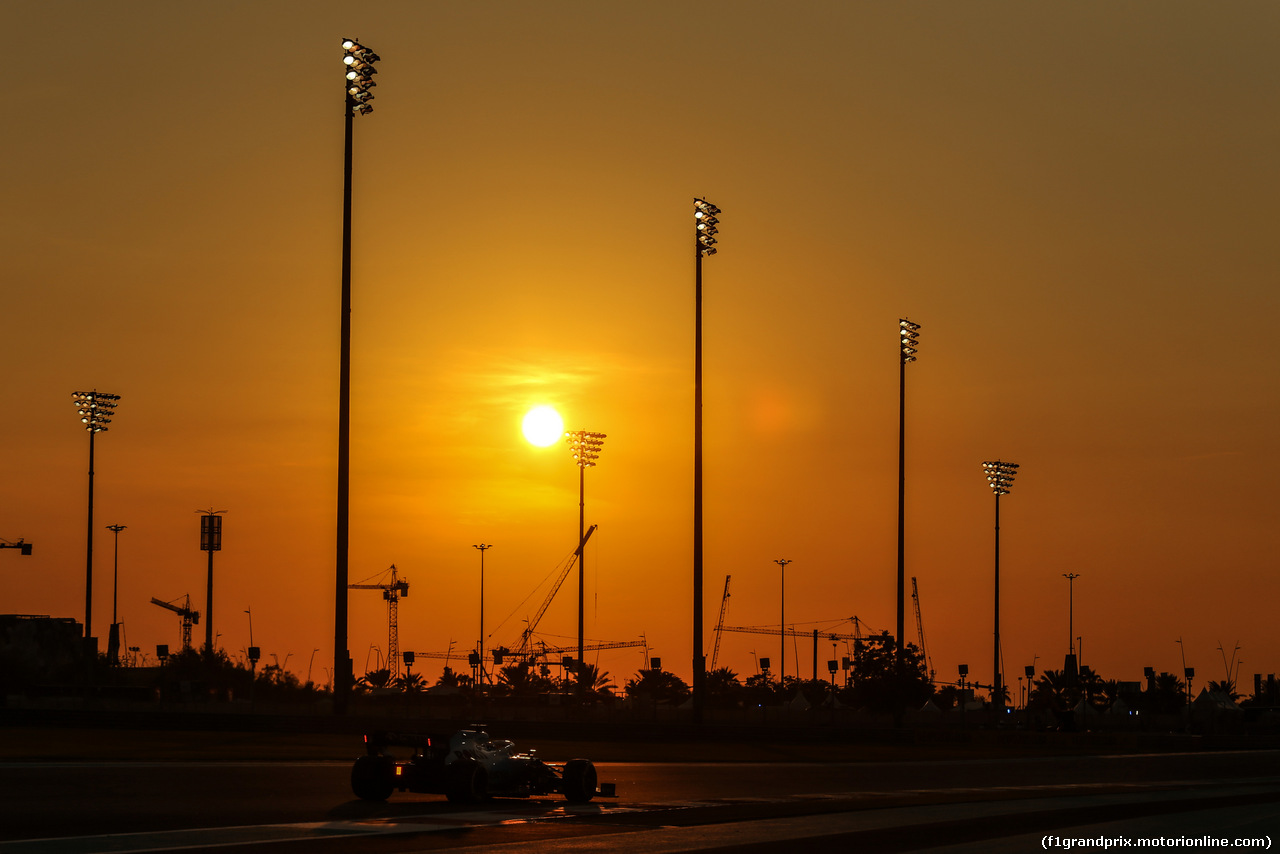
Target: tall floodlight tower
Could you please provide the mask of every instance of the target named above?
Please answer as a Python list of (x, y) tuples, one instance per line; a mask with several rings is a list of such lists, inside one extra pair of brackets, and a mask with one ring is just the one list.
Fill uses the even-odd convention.
[(352, 200), (353, 120), (357, 113), (364, 115), (372, 111), (375, 64), (380, 57), (353, 39), (343, 39), (345, 139), (341, 280), (339, 400), (335, 601), (334, 666), (334, 713), (345, 714), (353, 677), (347, 642), (348, 603), (350, 396), (351, 306), (351, 222)]
[(227, 511), (216, 511), (211, 509), (207, 511), (195, 511), (201, 514), (200, 541), (200, 549), (207, 552), (207, 572), (205, 648), (206, 654), (210, 655), (214, 652), (213, 613), (213, 552), (221, 550), (222, 542), (221, 514)]
[(717, 253), (715, 248), (719, 208), (703, 199), (695, 199), (695, 402), (694, 425), (694, 498), (693, 587), (693, 646), (692, 687), (694, 720), (701, 723), (705, 699), (705, 657), (703, 650), (703, 498), (702, 339), (702, 258)]
[(999, 517), (1000, 497), (1009, 494), (1019, 466), (1016, 464), (997, 460), (983, 462), (983, 468), (990, 486), (995, 496), (995, 549), (994, 572), (994, 630), (993, 653), (993, 689), (992, 698), (993, 706), (998, 710), (1003, 708), (1003, 684), (1000, 663), (1000, 566)]
[(898, 493), (897, 562), (897, 584), (896, 669), (901, 674), (904, 657), (905, 641), (905, 375), (906, 364), (916, 360), (919, 325), (905, 319), (900, 319), (899, 331), (900, 379)]
[(81, 420), (89, 434), (88, 505), (87, 518), (85, 617), (84, 635), (86, 639), (93, 637), (91, 626), (92, 607), (93, 555), (94, 476), (95, 446), (94, 439), (97, 433), (107, 431), (120, 396), (94, 390), (90, 392), (74, 392), (73, 397)]
[(598, 460), (606, 434), (582, 430), (565, 432), (565, 438), (571, 449), (573, 458), (580, 474), (580, 511), (579, 546), (577, 555), (579, 584), (578, 607), (578, 644), (577, 667), (582, 668), (584, 652), (585, 624), (584, 620), (585, 578), (584, 568), (585, 556), (583, 543), (585, 534), (585, 469), (598, 465)]

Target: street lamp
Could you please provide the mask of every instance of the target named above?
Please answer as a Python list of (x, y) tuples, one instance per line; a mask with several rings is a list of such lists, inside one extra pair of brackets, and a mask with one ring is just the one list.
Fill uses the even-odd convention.
[(112, 665), (119, 665), (119, 634), (118, 611), (118, 534), (128, 526), (120, 524), (106, 526), (106, 529), (111, 530), (114, 536), (113, 585), (113, 614), (108, 643), (108, 659)]
[[(480, 676), (483, 683), (484, 665), (484, 554), (487, 549), (492, 548), (492, 544), (481, 543), (472, 546), (480, 551), (480, 631), (477, 649), (480, 661)], [(412, 662), (410, 657), (406, 662)]]
[(1062, 575), (1069, 581), (1069, 650), (1064, 669), (1069, 678), (1074, 678), (1078, 672), (1077, 665), (1076, 650), (1074, 644), (1073, 613), (1073, 581), (1080, 576), (1076, 573), (1067, 573)]
[(999, 500), (1001, 496), (1009, 494), (1019, 465), (997, 460), (983, 462), (983, 468), (990, 486), (995, 496), (995, 541), (994, 586), (993, 696), (993, 705), (998, 710), (1003, 708), (1003, 688), (1000, 664), (1000, 616), (999, 531)]
[(91, 623), (92, 610), (93, 548), (94, 466), (94, 438), (97, 432), (105, 432), (121, 396), (95, 391), (88, 392), (74, 392), (73, 397), (81, 420), (89, 434), (88, 509), (86, 557), (86, 593), (84, 638), (92, 638)]
[(580, 668), (584, 659), (584, 600), (585, 590), (584, 571), (585, 551), (583, 543), (585, 532), (585, 469), (596, 465), (606, 434), (582, 430), (565, 432), (565, 437), (580, 473), (580, 516), (578, 557), (579, 581), (578, 614), (578, 654), (577, 661)]
[(693, 587), (693, 701), (694, 721), (701, 722), (705, 698), (705, 663), (703, 650), (703, 503), (702, 338), (702, 258), (717, 253), (715, 248), (719, 208), (703, 199), (695, 198), (695, 401), (694, 424), (694, 498)]
[(905, 645), (905, 411), (905, 368), (908, 363), (916, 360), (919, 325), (905, 319), (900, 319), (899, 331), (900, 337), (900, 382), (898, 499), (897, 582), (896, 669), (901, 674)]
[(779, 686), (782, 687), (785, 668), (786, 629), (785, 618), (785, 566), (792, 561), (788, 559), (776, 559), (772, 561), (779, 565), (781, 570), (780, 577), (781, 582), (780, 603), (780, 622), (781, 634), (779, 665)]
[(341, 278), (339, 407), (337, 484), (334, 662), (334, 712), (339, 715), (346, 711), (353, 676), (347, 643), (348, 595), (350, 413), (351, 260), (351, 217), (353, 142), (353, 118), (357, 112), (363, 115), (372, 112), (374, 64), (380, 59), (375, 53), (351, 39), (343, 39), (345, 125), (343, 219)]

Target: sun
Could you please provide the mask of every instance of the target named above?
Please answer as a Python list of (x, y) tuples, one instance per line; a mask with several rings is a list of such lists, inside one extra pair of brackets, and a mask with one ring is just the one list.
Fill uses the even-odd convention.
[(547, 447), (555, 443), (562, 438), (564, 427), (562, 418), (551, 406), (538, 406), (528, 412), (523, 419), (522, 426), (523, 435), (531, 444), (541, 447)]

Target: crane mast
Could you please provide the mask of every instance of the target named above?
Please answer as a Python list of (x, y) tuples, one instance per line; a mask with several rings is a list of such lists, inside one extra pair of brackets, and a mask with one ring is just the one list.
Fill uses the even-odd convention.
[(388, 606), (388, 668), (394, 677), (399, 677), (401, 663), (398, 645), (398, 599), (408, 595), (409, 581), (398, 577), (396, 565), (392, 564), (389, 569), (390, 583), (367, 583), (349, 584), (348, 589), (376, 589), (382, 591), (382, 595)]

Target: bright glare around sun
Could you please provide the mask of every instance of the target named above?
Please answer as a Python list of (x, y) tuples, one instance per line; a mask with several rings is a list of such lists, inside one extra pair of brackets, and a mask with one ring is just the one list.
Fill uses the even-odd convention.
[(522, 426), (523, 435), (531, 444), (541, 447), (547, 447), (560, 440), (563, 435), (564, 426), (561, 416), (551, 406), (538, 406), (528, 412), (523, 419)]

